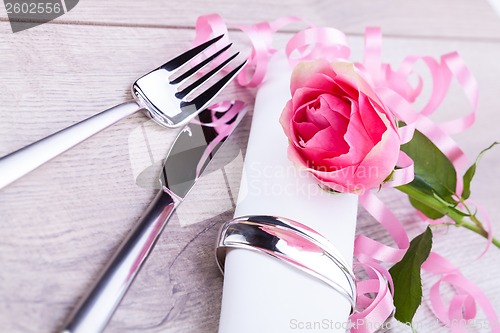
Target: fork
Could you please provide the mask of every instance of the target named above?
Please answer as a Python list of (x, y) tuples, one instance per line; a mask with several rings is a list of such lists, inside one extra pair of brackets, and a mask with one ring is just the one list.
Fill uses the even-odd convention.
[(231, 47), (232, 43), (227, 45), (185, 71), (188, 63), (224, 36), (220, 35), (185, 52), (136, 80), (131, 87), (133, 100), (121, 104), (106, 110), (48, 136), (27, 146), (0, 158), (0, 189), (1, 189), (62, 153), (117, 122), (141, 110), (145, 110), (149, 117), (164, 127), (171, 128), (183, 126), (209, 105), (214, 99), (240, 71), (246, 63), (245, 61), (236, 67), (212, 85), (192, 98), (201, 89), (200, 86), (226, 67), (240, 52), (235, 53), (196, 80), (187, 86), (182, 86), (187, 82), (215, 59)]

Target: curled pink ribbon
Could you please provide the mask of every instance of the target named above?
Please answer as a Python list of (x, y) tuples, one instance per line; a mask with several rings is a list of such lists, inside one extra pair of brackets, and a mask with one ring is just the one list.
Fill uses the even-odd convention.
[[(421, 268), (431, 273), (442, 276), (431, 288), (430, 295), (430, 300), (435, 314), (442, 323), (451, 328), (451, 331), (455, 333), (464, 332), (467, 321), (475, 318), (476, 314), (476, 302), (481, 307), (488, 321), (492, 333), (500, 333), (500, 323), (497, 315), (494, 309), (484, 293), (478, 287), (463, 276), (458, 269), (443, 257), (433, 252), (430, 255)], [(447, 283), (454, 287), (456, 292), (447, 308), (439, 290), (441, 283)]]
[[(378, 29), (367, 29), (365, 36), (366, 44), (364, 63), (359, 67), (370, 76), (377, 92), (383, 101), (396, 116), (407, 124), (400, 132), (402, 143), (408, 142), (416, 128), (429, 138), (450, 160), (458, 171), (463, 169), (467, 162), (466, 156), (450, 135), (464, 130), (473, 124), (477, 110), (478, 92), (477, 83), (459, 55), (455, 52), (442, 56), (439, 62), (431, 57), (408, 56), (396, 73), (389, 66), (380, 62), (381, 36)], [(480, 305), (488, 320), (492, 332), (498, 332), (499, 328), (498, 316), (482, 291), (462, 275), (457, 268), (440, 256), (432, 252), (422, 268), (435, 274), (442, 274), (441, 279), (431, 288), (430, 299), (433, 311), (442, 323), (450, 328), (452, 332), (465, 332), (467, 321), (476, 317), (476, 303)], [(356, 239), (355, 252), (372, 259), (390, 263), (397, 259), (399, 251), (407, 251), (407, 237), (403, 237), (402, 225), (388, 210), (382, 202), (374, 199), (374, 193), (369, 193), (360, 198), (360, 204), (385, 227), (398, 246), (398, 249), (389, 248), (364, 236)], [(443, 101), (453, 77), (457, 79), (472, 107), (472, 111), (468, 114), (443, 124), (435, 124), (429, 117)], [(411, 104), (418, 96), (422, 88), (422, 82), (420, 78), (416, 88), (412, 88), (408, 80), (413, 71), (413, 65), (420, 59), (427, 65), (433, 79), (433, 89), (429, 100), (420, 112), (415, 111)], [(444, 282), (453, 286), (457, 293), (446, 308), (443, 302), (439, 287)], [(463, 186), (462, 179), (457, 171), (457, 186), (455, 193), (460, 194)], [(372, 301), (383, 309), (386, 305), (378, 295)], [(488, 245), (491, 241), (491, 224), (486, 215), (489, 237)], [(382, 315), (375, 322), (380, 322)]]
[[(196, 169), (196, 175), (201, 175), (202, 169), (209, 157), (215, 148), (228, 137), (233, 127), (230, 123), (233, 118), (245, 116), (241, 111), (245, 108), (245, 104), (241, 101), (224, 101), (210, 106), (211, 118), (212, 122), (201, 122), (195, 118), (190, 122), (208, 127), (212, 127), (216, 131), (217, 135), (209, 144), (205, 149), (201, 158), (200, 159)], [(217, 113), (223, 113), (223, 115), (217, 118)]]
[[(365, 51), (362, 63), (356, 63), (357, 69), (373, 87), (387, 108), (392, 111), (397, 119), (405, 122), (406, 126), (399, 128), (401, 144), (409, 142), (415, 130), (422, 132), (448, 157), (458, 172), (463, 170), (467, 163), (467, 157), (450, 135), (463, 131), (474, 123), (478, 105), (479, 90), (475, 79), (457, 52), (443, 55), (438, 61), (434, 57), (411, 55), (405, 58), (397, 70), (393, 70), (389, 64), (381, 63), (382, 35), (380, 28), (368, 28), (365, 32)], [(402, 224), (397, 218), (373, 192), (366, 192), (359, 197), (360, 203), (385, 229), (394, 241), (396, 247), (389, 246), (360, 234), (355, 241), (354, 253), (357, 260), (355, 267), (364, 270), (368, 278), (357, 283), (358, 293), (357, 297), (358, 309), (351, 317), (351, 333), (372, 333), (391, 316), (394, 310), (392, 295), (392, 278), (383, 263), (391, 264), (400, 261), (409, 247), (409, 238)], [(430, 290), (430, 301), (434, 312), (438, 319), (455, 333), (465, 332), (466, 322), (476, 317), (476, 306), (481, 306), (493, 333), (500, 333), (500, 326), (497, 314), (482, 291), (462, 275), (457, 268), (436, 253), (432, 253), (421, 268), (440, 277)], [(316, 27), (310, 24), (305, 29), (292, 36), (285, 47), (285, 53), (292, 67), (299, 62), (322, 57), (332, 61), (349, 59), (350, 49), (342, 32), (332, 28)], [(273, 46), (273, 35), (289, 23), (303, 21), (296, 17), (289, 16), (270, 22), (264, 22), (249, 26), (238, 26), (250, 40), (252, 47), (247, 66), (242, 70), (237, 79), (241, 86), (258, 87), (265, 78), (270, 59), (277, 51)], [(445, 98), (453, 78), (457, 80), (471, 106), (471, 112), (444, 123), (437, 124), (429, 118), (438, 108)], [(220, 15), (215, 14), (200, 17), (197, 22), (195, 45), (217, 35), (228, 31)], [(385, 187), (398, 186), (412, 181), (414, 176), (413, 161), (402, 152), (397, 162), (398, 168)], [(421, 110), (415, 110), (413, 104), (422, 91), (425, 82), (413, 69), (419, 61), (423, 62), (431, 74), (432, 82), (432, 91), (428, 101)], [(456, 294), (446, 307), (439, 287), (443, 282), (453, 286)], [(462, 179), (457, 172), (457, 186), (454, 192), (460, 196), (463, 186)], [(481, 209), (487, 221), (487, 232), (491, 235), (491, 224), (485, 210)], [(410, 80), (416, 74), (417, 84), (411, 85)], [(423, 217), (424, 223), (436, 222)], [(485, 252), (491, 242), (490, 236)]]

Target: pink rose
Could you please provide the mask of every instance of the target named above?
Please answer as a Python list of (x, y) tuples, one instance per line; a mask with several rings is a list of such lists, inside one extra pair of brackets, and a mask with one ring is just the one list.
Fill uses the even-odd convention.
[(288, 155), (290, 160), (312, 173), (321, 183), (334, 190), (341, 192), (360, 193), (367, 189), (377, 187), (390, 175), (396, 164), (400, 148), (400, 142), (394, 117), (385, 107), (371, 87), (362, 77), (353, 64), (344, 62), (329, 63), (325, 60), (317, 60), (298, 64), (293, 72), (290, 85), (292, 97), (283, 110), (280, 121), (286, 135), (289, 139)]

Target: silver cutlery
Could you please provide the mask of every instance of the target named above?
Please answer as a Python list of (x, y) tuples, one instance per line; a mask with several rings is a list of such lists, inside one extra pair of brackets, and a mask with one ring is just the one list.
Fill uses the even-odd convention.
[(224, 36), (221, 35), (185, 52), (136, 80), (132, 86), (132, 92), (133, 100), (113, 107), (57, 132), (47, 137), (0, 158), (0, 190), (4, 187), (93, 135), (140, 110), (145, 110), (148, 115), (159, 124), (168, 128), (179, 127), (184, 125), (210, 104), (214, 99), (245, 65), (246, 61), (236, 67), (215, 83), (202, 92), (200, 87), (229, 64), (240, 52), (235, 53), (193, 82), (188, 85), (190, 79), (199, 74), (201, 69), (211, 63), (224, 52), (230, 48), (232, 44), (227, 45), (210, 56), (186, 70), (186, 65), (208, 48)]
[(204, 110), (181, 131), (172, 145), (164, 163), (159, 179), (162, 188), (158, 193), (142, 217), (119, 248), (92, 289), (80, 302), (72, 313), (62, 333), (97, 333), (102, 332), (137, 274), (150, 253), (173, 212), (188, 194), (228, 137), (232, 133), (246, 113), (246, 107), (242, 101), (232, 102), (228, 110), (224, 112), (218, 112), (208, 109)]

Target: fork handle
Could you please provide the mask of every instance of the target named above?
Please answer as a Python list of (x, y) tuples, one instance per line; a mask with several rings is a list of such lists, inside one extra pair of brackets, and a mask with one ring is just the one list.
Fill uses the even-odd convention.
[(160, 190), (140, 220), (116, 252), (95, 284), (81, 300), (70, 316), (68, 321), (61, 333), (101, 333), (109, 321), (139, 271), (152, 250), (173, 212), (180, 202), (176, 197), (163, 190)]
[(129, 101), (101, 112), (84, 120), (59, 131), (7, 155), (0, 159), (0, 189), (6, 186), (74, 146), (88, 138), (141, 109), (141, 105), (135, 101)]

